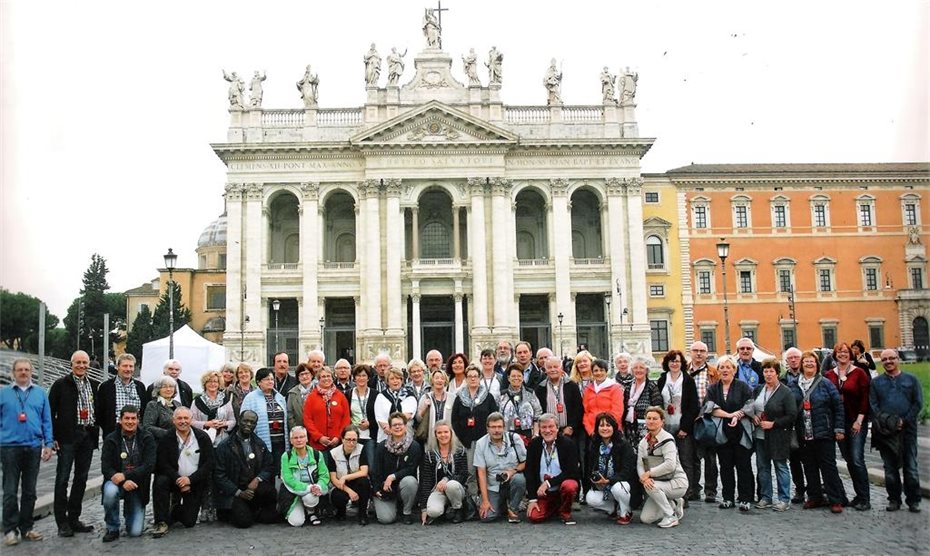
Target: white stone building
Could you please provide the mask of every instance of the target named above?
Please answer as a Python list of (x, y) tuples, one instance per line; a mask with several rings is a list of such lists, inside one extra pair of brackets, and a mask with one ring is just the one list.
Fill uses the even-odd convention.
[(584, 342), (599, 357), (620, 351), (620, 337), (629, 352), (650, 353), (650, 332), (647, 314), (640, 161), (654, 140), (639, 137), (632, 98), (591, 106), (510, 106), (500, 103), (500, 83), (464, 85), (452, 74), (452, 55), (430, 46), (414, 57), (415, 75), (405, 85), (367, 86), (367, 103), (360, 108), (319, 109), (314, 99), (305, 98), (306, 109), (270, 110), (255, 106), (231, 109), (227, 142), (211, 146), (227, 167), (226, 204), (228, 219), (227, 323), (224, 339), (230, 358), (265, 365), (275, 349), (290, 351), (292, 363), (321, 344), (329, 359), (371, 360), (381, 350), (403, 361), (437, 347), (444, 355), (463, 351), (471, 358), (501, 339), (525, 339), (569, 356)]

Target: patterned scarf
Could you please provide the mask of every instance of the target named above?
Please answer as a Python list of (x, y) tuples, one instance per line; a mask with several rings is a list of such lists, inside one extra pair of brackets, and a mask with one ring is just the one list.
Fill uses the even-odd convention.
[(330, 387), (326, 389), (322, 388), (318, 383), (316, 387), (318, 392), (323, 398), (325, 402), (328, 406), (336, 390), (335, 383)]
[(212, 409), (219, 408), (225, 404), (225, 394), (221, 389), (213, 400), (207, 395), (205, 394), (201, 397), (204, 401), (207, 408)]
[(409, 448), (413, 440), (413, 436), (409, 429), (405, 433), (404, 437), (399, 441), (394, 440), (393, 436), (389, 436), (385, 441), (385, 449), (390, 453), (397, 456), (405, 454)]

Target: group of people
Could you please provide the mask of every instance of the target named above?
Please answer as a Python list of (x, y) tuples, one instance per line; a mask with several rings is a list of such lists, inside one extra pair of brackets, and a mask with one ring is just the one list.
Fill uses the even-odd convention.
[[(54, 513), (60, 537), (94, 530), (79, 519), (91, 461), (102, 435), (101, 464), (107, 543), (119, 538), (121, 524), (129, 537), (142, 535), (144, 510), (151, 498), (154, 511), (153, 537), (163, 537), (178, 521), (185, 527), (218, 519), (239, 527), (284, 521), (293, 526), (318, 525), (325, 519), (345, 520), (350, 513), (364, 526), (372, 513), (380, 523), (459, 523), (468, 519), (542, 522), (554, 518), (573, 525), (572, 506), (580, 501), (627, 526), (638, 509), (641, 522), (676, 527), (690, 501), (719, 502), (719, 508), (788, 510), (792, 502), (839, 513), (847, 506), (863, 512), (871, 507), (864, 455), (868, 426), (884, 461), (889, 512), (900, 509), (903, 500), (911, 511), (920, 511), (916, 419), (923, 405), (921, 387), (913, 375), (902, 373), (895, 350), (881, 352), (882, 374), (874, 376), (862, 343), (838, 344), (831, 353), (835, 365), (822, 373), (817, 353), (789, 348), (779, 360), (755, 361), (753, 341), (742, 338), (735, 356), (725, 355), (710, 366), (706, 344), (694, 342), (688, 356), (676, 349), (663, 355), (659, 379), (649, 378), (650, 360), (620, 353), (611, 365), (583, 350), (565, 364), (545, 347), (533, 354), (531, 344), (502, 342), (481, 352), (477, 364), (458, 352), (445, 360), (436, 349), (400, 368), (384, 353), (368, 365), (339, 360), (329, 368), (321, 351), (315, 351), (291, 373), (287, 353), (274, 354), (273, 367), (254, 371), (245, 363), (202, 374), (200, 396), (180, 378), (181, 362), (167, 360), (163, 375), (147, 387), (134, 378), (135, 357), (125, 353), (116, 360), (117, 375), (101, 384), (87, 376), (89, 356), (81, 350), (71, 356), (71, 373), (55, 381), (48, 393), (32, 382), (32, 366), (26, 358), (14, 361), (11, 385), (0, 389), (0, 451), (2, 455), (4, 544), (41, 540), (32, 523), (38, 465), (57, 453)], [(839, 442), (856, 494), (849, 501), (837, 473), (835, 448)], [(757, 474), (754, 478), (750, 458), (755, 454)]]

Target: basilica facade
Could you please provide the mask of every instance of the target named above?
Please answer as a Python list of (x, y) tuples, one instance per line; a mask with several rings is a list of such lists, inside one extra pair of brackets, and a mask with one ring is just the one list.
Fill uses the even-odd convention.
[(366, 57), (367, 101), (363, 107), (331, 109), (317, 107), (315, 78), (310, 67), (298, 86), (306, 107), (295, 110), (273, 110), (231, 99), (227, 142), (211, 145), (226, 167), (227, 246), (226, 325), (223, 341), (231, 358), (264, 365), (270, 352), (289, 351), (292, 362), (321, 346), (329, 360), (365, 361), (384, 351), (399, 361), (423, 356), (428, 349), (465, 353), (472, 357), (501, 340), (529, 340), (535, 347), (550, 346), (556, 354), (573, 355), (580, 343), (602, 358), (622, 350), (650, 355), (652, 346), (647, 301), (646, 256), (640, 161), (654, 140), (640, 137), (635, 115), (635, 90), (611, 92), (599, 106), (566, 106), (558, 94), (560, 75), (548, 77), (549, 104), (541, 106), (512, 106), (501, 103), (501, 64), (490, 52), (488, 84), (483, 84), (465, 59), (465, 84), (454, 75), (452, 56), (434, 42), (414, 57), (412, 77), (402, 77), (403, 66), (389, 56), (387, 84), (379, 83), (381, 61), (374, 46)]

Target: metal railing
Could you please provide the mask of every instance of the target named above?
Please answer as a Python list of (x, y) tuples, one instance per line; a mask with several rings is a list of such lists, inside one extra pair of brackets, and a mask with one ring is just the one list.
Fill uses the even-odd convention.
[[(34, 370), (32, 379), (38, 383), (41, 374), (41, 386), (46, 389), (50, 388), (54, 381), (70, 373), (71, 369), (70, 361), (47, 356), (44, 357), (42, 372), (39, 372), (39, 360), (38, 355), (8, 350), (0, 350), (0, 385), (10, 384), (12, 380), (11, 372), (13, 361), (19, 358), (25, 358), (31, 360)], [(104, 369), (88, 368), (87, 376), (101, 382), (109, 378)]]

